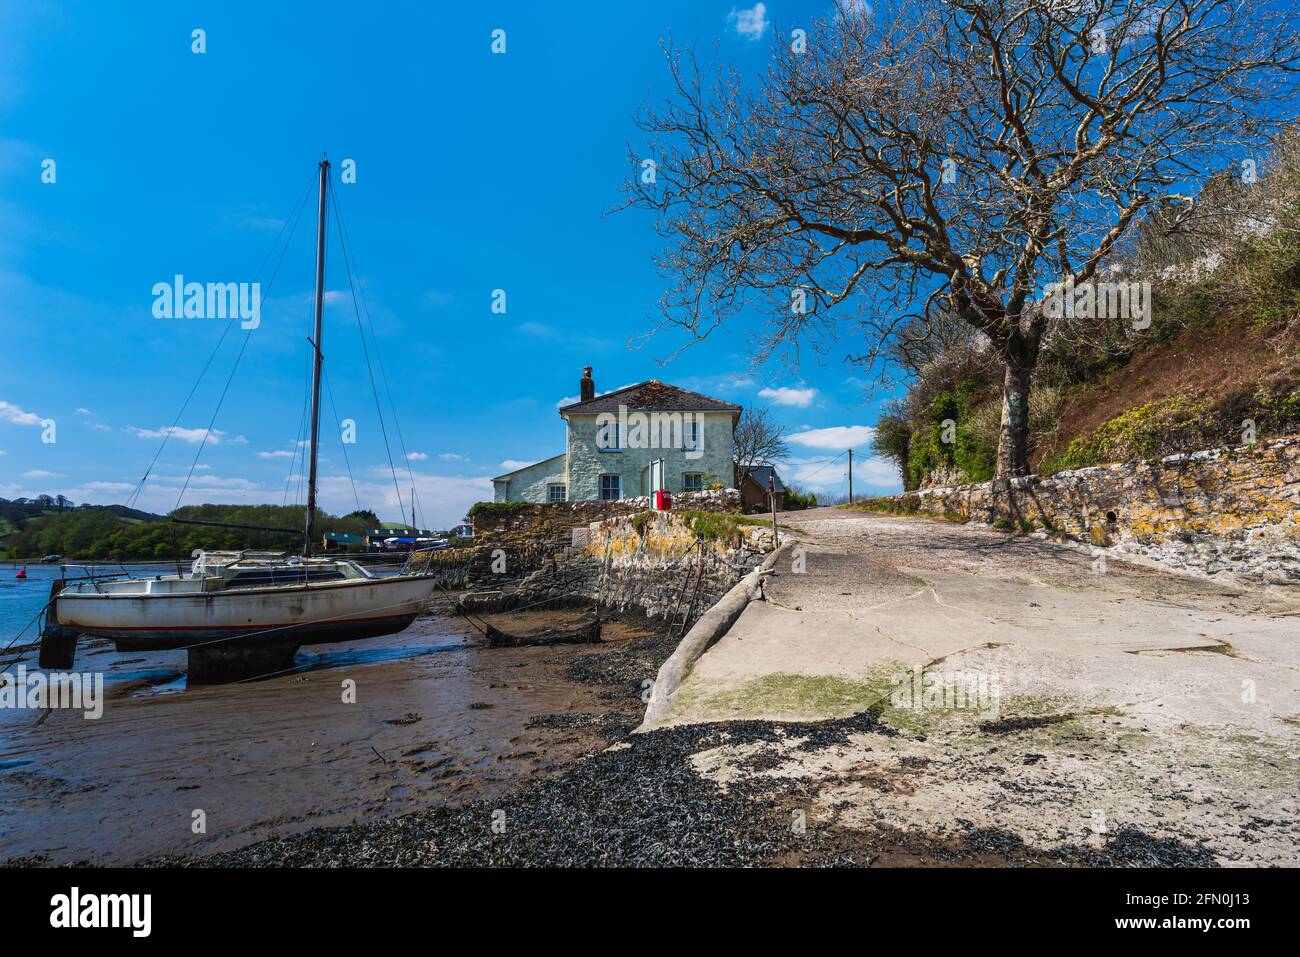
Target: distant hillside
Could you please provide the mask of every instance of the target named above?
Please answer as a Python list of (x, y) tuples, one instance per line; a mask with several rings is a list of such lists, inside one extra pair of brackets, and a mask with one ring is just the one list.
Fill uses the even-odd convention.
[(119, 505), (102, 506), (85, 504), (78, 506), (62, 495), (41, 495), (34, 498), (22, 498), (14, 500), (0, 499), (0, 553), (5, 553), (17, 535), (27, 529), (32, 522), (45, 516), (98, 511), (113, 515), (125, 520), (139, 523), (160, 521), (163, 516)]
[[(188, 525), (167, 520), (177, 518), (289, 529), (301, 529), (306, 518), (303, 506), (241, 505), (202, 505), (181, 507), (165, 517), (121, 506), (87, 506), (29, 512), (34, 503), (20, 504), (12, 513), (26, 515), (0, 538), (0, 542), (8, 559), (36, 559), (48, 554), (58, 554), (70, 559), (97, 560), (150, 560), (189, 556), (194, 549), (227, 550), (254, 548), (273, 550), (295, 550), (301, 546), (300, 532), (282, 533)], [(373, 515), (363, 513), (340, 517), (319, 513), (321, 531), (363, 533), (373, 526)], [(0, 515), (8, 515), (3, 506), (17, 503), (0, 504)]]
[(166, 516), (131, 508), (121, 505), (96, 505), (82, 504), (77, 509), (102, 509), (123, 518), (146, 522), (163, 520)]

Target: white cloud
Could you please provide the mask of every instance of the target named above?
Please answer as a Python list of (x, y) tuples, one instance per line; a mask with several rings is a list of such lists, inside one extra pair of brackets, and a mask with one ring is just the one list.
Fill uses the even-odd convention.
[(277, 217), (244, 213), (236, 213), (224, 216), (223, 221), (227, 224), (235, 227), (263, 231), (277, 231), (283, 228), (285, 224), (283, 220)]
[[(153, 430), (130, 426), (125, 430), (135, 433), (138, 437), (146, 439), (158, 439), (168, 435), (172, 437), (188, 443), (197, 444), (207, 439), (210, 444), (218, 444), (222, 436), (227, 435), (223, 431), (214, 429), (210, 431), (204, 428), (167, 427)], [(239, 442), (242, 436), (233, 441)]]
[[(273, 491), (275, 486), (264, 486), (260, 483), (241, 477), (222, 477), (211, 475), (191, 477), (191, 489), (197, 484), (211, 491), (218, 490), (230, 490), (253, 491), (267, 488)], [(167, 476), (159, 475), (150, 478), (150, 482), (169, 483), (175, 483), (179, 489), (186, 481), (186, 476), (182, 475)], [(196, 500), (191, 499), (187, 490), (186, 499), (187, 503), (193, 504)]]
[(758, 2), (751, 8), (733, 8), (728, 15), (728, 20), (734, 27), (738, 34), (750, 40), (758, 40), (763, 36), (769, 24), (765, 17), (766, 7), (764, 3)]
[(860, 447), (871, 440), (876, 430), (872, 427), (863, 425), (852, 425), (813, 429), (788, 435), (788, 440), (797, 444), (813, 448), (833, 450), (842, 450), (852, 447)]
[(6, 401), (0, 400), (0, 418), (13, 424), (37, 426), (41, 425), (42, 419), (37, 414), (22, 409)]
[(537, 460), (512, 460), (508, 459), (501, 462), (499, 467), (507, 471), (512, 471), (535, 464)]
[(810, 406), (817, 394), (817, 388), (802, 388), (780, 387), (775, 389), (767, 388), (761, 389), (758, 393), (759, 397), (770, 401), (777, 405), (803, 408)]
[[(93, 492), (108, 492), (117, 493), (130, 490), (134, 488), (132, 484), (124, 482), (95, 481), (86, 483), (77, 490), (84, 496), (86, 491)], [(77, 500), (75, 496), (73, 500)]]
[(445, 453), (440, 453), (438, 457), (441, 459), (449, 461), (468, 461), (468, 457), (457, 453), (449, 452)]
[(93, 415), (92, 410), (84, 407), (80, 407), (75, 410), (75, 414), (84, 416)]
[(50, 471), (37, 469), (27, 471), (21, 474), (23, 478), (41, 478), (62, 477), (62, 474)]
[(407, 456), (408, 461), (416, 462), (417, 461), (426, 461), (429, 457), (427, 453), (417, 451), (408, 453)]
[[(846, 494), (848, 471), (847, 456), (833, 458), (791, 459), (778, 464), (778, 472), (787, 485), (795, 485), (814, 492), (825, 499)], [(855, 457), (853, 464), (854, 495), (873, 494), (890, 494), (901, 491), (901, 481), (897, 466), (885, 459), (875, 456)]]
[(257, 456), (264, 459), (272, 459), (291, 458), (295, 456), (296, 452), (285, 450), (276, 450), (272, 451), (258, 451)]

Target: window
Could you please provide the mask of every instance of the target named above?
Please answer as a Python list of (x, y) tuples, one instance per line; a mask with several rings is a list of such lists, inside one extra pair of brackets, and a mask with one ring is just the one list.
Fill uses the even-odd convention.
[(683, 448), (687, 451), (695, 451), (702, 448), (701, 439), (701, 423), (692, 415), (683, 422)]
[(617, 500), (621, 498), (621, 487), (620, 476), (613, 474), (602, 474), (600, 477), (600, 499), (605, 500)]
[(698, 492), (703, 490), (704, 486), (704, 477), (703, 473), (684, 473), (683, 478), (683, 491), (688, 492)]
[(550, 502), (562, 502), (566, 501), (566, 486), (562, 483), (549, 483), (547, 489), (547, 500)]

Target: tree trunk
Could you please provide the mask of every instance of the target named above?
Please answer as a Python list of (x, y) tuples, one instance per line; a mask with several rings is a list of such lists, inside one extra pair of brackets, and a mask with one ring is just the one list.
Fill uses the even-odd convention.
[(1005, 364), (1001, 424), (995, 478), (1002, 479), (1029, 474), (1028, 448), (1029, 438), (1029, 398), (1031, 385), (1032, 367), (1009, 359)]

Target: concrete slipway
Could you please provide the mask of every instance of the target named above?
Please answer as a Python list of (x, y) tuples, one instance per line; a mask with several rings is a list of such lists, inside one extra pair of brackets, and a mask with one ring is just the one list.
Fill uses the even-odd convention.
[[(1300, 595), (1245, 591), (1113, 560), (1100, 568), (1091, 557), (1036, 537), (1013, 537), (987, 528), (825, 509), (781, 516), (799, 540), (764, 578), (763, 600), (751, 601), (648, 720), (646, 728), (750, 718), (800, 722), (839, 718), (873, 708), (904, 734), (811, 751), (793, 738), (788, 745), (725, 745), (694, 756), (698, 772), (720, 783), (751, 775), (806, 777), (819, 793), (814, 812), (847, 826), (889, 826), (940, 833), (969, 826), (1006, 829), (1035, 845), (1098, 840), (1122, 826), (1181, 840), (1208, 840), (1223, 861), (1300, 862), (1296, 783), (1300, 780)], [(948, 686), (984, 690), (976, 701), (905, 694), (946, 678)]]

